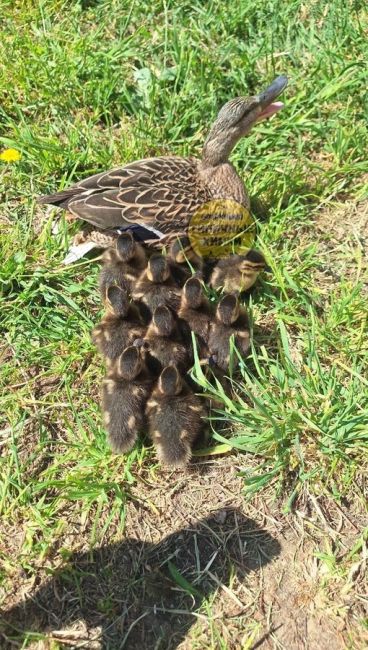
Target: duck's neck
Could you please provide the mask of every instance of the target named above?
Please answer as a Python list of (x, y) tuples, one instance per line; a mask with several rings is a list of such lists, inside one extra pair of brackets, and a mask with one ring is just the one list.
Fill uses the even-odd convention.
[(211, 195), (212, 199), (228, 199), (238, 202), (249, 210), (249, 199), (243, 182), (230, 162), (225, 160), (214, 165), (210, 164), (208, 157), (207, 159), (200, 161), (198, 170), (200, 179)]
[(243, 134), (239, 131), (222, 129), (215, 122), (204, 144), (201, 161), (199, 165), (200, 175), (203, 181), (212, 195), (214, 199), (221, 198), (232, 199), (249, 209), (249, 199), (243, 183), (232, 164), (229, 161), (229, 155)]
[(222, 130), (220, 131), (213, 127), (210, 132), (204, 144), (202, 155), (202, 163), (204, 167), (215, 167), (227, 162), (232, 151), (241, 136), (240, 134), (227, 132)]

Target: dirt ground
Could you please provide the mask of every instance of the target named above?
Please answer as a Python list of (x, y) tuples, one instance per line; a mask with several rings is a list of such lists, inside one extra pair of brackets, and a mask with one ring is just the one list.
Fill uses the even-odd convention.
[[(368, 290), (368, 265), (367, 261), (368, 241), (368, 200), (358, 202), (348, 200), (333, 206), (328, 209), (322, 209), (315, 222), (315, 234), (317, 238), (317, 251), (321, 264), (321, 270), (315, 280), (321, 287), (335, 283), (343, 277), (351, 281), (363, 281), (366, 290)], [(306, 233), (306, 239), (310, 239), (310, 233)]]
[[(58, 647), (51, 644), (58, 641), (62, 647), (150, 649), (159, 648), (286, 648), (315, 650), (329, 646), (337, 650), (348, 648), (363, 648), (368, 641), (359, 622), (364, 616), (364, 567), (359, 565), (348, 579), (336, 570), (332, 572), (316, 554), (326, 552), (327, 545), (340, 549), (342, 554), (353, 545), (364, 525), (364, 517), (357, 504), (348, 503), (343, 507), (307, 498), (293, 515), (283, 516), (277, 503), (260, 498), (251, 504), (246, 502), (242, 493), (243, 483), (237, 472), (245, 467), (244, 457), (231, 457), (197, 462), (189, 472), (162, 472), (154, 476), (141, 475), (138, 485), (132, 489), (126, 520), (126, 535), (123, 540), (105, 545), (91, 553), (82, 547), (75, 530), (74, 537), (79, 550), (69, 554), (50, 578), (40, 570), (39, 582), (30, 582), (23, 576), (22, 601), (19, 605), (19, 587), (10, 595), (5, 620), (17, 628), (49, 633), (49, 641), (35, 639), (29, 647), (39, 650)], [(204, 597), (211, 599), (210, 613), (201, 607)], [(20, 647), (3, 637), (1, 648)]]

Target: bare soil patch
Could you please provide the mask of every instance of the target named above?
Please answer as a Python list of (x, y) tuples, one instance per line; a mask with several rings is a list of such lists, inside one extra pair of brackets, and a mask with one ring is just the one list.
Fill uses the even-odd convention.
[[(342, 277), (355, 282), (361, 280), (368, 285), (368, 265), (367, 261), (368, 241), (368, 200), (359, 202), (350, 200), (330, 207), (320, 212), (315, 221), (315, 235), (318, 241), (318, 252), (321, 262), (321, 270), (315, 279), (317, 284), (339, 282)], [(307, 238), (312, 239), (309, 234)]]
[[(110, 538), (100, 547), (90, 552), (81, 537), (70, 538), (68, 551), (56, 551), (48, 570), (41, 566), (37, 577), (30, 582), (24, 572), (14, 577), (14, 591), (9, 596), (3, 618), (2, 649), (21, 647), (16, 630), (29, 630), (46, 633), (48, 640), (35, 640), (30, 647), (38, 650), (50, 648), (53, 639), (65, 647), (100, 649), (109, 648), (179, 648), (183, 649), (220, 647), (215, 639), (221, 639), (227, 647), (236, 649), (253, 639), (251, 647), (308, 649), (313, 650), (331, 645), (335, 648), (363, 647), (362, 627), (355, 624), (364, 616), (354, 592), (363, 592), (363, 576), (360, 568), (350, 589), (340, 590), (347, 582), (338, 576), (326, 577), (325, 566), (314, 555), (335, 530), (333, 544), (339, 543), (342, 549), (349, 548), (357, 537), (363, 523), (361, 509), (344, 508), (308, 503), (294, 516), (282, 516), (277, 503), (259, 499), (251, 504), (244, 501), (242, 480), (237, 474), (243, 459), (233, 455), (212, 461), (198, 461), (188, 472), (144, 471), (132, 489), (127, 511), (125, 536), (120, 539)], [(210, 609), (204, 606), (204, 599), (210, 599)], [(349, 646), (349, 639), (354, 639), (355, 645)]]
[(315, 527), (319, 518), (318, 514), (316, 519), (293, 520), (294, 531), (286, 536), (280, 555), (272, 566), (265, 567), (264, 575), (267, 586), (264, 592), (264, 602), (270, 627), (270, 633), (261, 647), (268, 648), (292, 648), (296, 650), (317, 650), (328, 647), (338, 649), (367, 647), (368, 635), (363, 626), (363, 621), (367, 614), (366, 604), (367, 586), (364, 562), (350, 565), (350, 570), (343, 571), (345, 555), (344, 551), (333, 568), (323, 558), (323, 553), (336, 547), (350, 549), (349, 544), (354, 533), (356, 539), (359, 528), (345, 519), (339, 534), (333, 530), (310, 534), (312, 521)]
[[(280, 553), (280, 546), (275, 533), (262, 517), (248, 516), (242, 493), (242, 480), (238, 477), (234, 458), (224, 458), (213, 462), (200, 462), (188, 473), (161, 472), (155, 476), (142, 475), (139, 482), (132, 490), (129, 504), (124, 538), (106, 544), (92, 552), (71, 549), (65, 562), (56, 554), (53, 564), (58, 567), (51, 577), (40, 567), (39, 577), (27, 586), (25, 599), (18, 599), (25, 576), (15, 576), (13, 594), (9, 595), (7, 608), (3, 615), (4, 634), (1, 648), (17, 647), (16, 630), (30, 630), (47, 633), (67, 647), (114, 648), (178, 648), (185, 639), (193, 626), (195, 637), (209, 636), (209, 619), (236, 648), (240, 626), (248, 627), (248, 616), (255, 607), (254, 589), (259, 590), (260, 570)], [(214, 597), (214, 604), (208, 617), (202, 607), (204, 599)], [(48, 641), (37, 641), (33, 648), (47, 648)]]

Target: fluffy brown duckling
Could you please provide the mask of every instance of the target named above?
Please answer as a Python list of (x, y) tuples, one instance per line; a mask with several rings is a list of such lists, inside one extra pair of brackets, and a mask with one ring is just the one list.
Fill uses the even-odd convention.
[(161, 255), (155, 254), (149, 259), (147, 267), (142, 273), (132, 290), (132, 295), (134, 299), (141, 302), (153, 313), (156, 308), (161, 305), (166, 305), (174, 310), (177, 309), (180, 303), (180, 290), (175, 281), (171, 273), (169, 260)]
[(152, 380), (144, 364), (139, 347), (131, 346), (126, 348), (113, 365), (103, 382), (102, 391), (102, 405), (104, 424), (107, 430), (109, 443), (114, 452), (121, 453), (129, 451), (134, 444), (138, 434), (145, 426), (145, 405), (152, 389)]
[(196, 253), (192, 246), (188, 236), (181, 236), (174, 239), (170, 246), (168, 255), (173, 276), (178, 283), (182, 286), (185, 281), (193, 275), (197, 277), (202, 277), (204, 265), (204, 261), (202, 257)]
[[(224, 371), (228, 371), (230, 360), (230, 337), (234, 335), (236, 346), (241, 355), (245, 356), (249, 352), (250, 341), (249, 321), (245, 309), (240, 307), (239, 301), (236, 295), (232, 294), (227, 294), (221, 299), (217, 307), (215, 318), (211, 324), (208, 345), (209, 351), (216, 364)], [(236, 367), (238, 359), (234, 353), (233, 363)]]
[[(175, 364), (182, 369), (186, 369), (189, 365), (188, 351), (187, 346), (182, 343), (176, 322), (172, 311), (165, 305), (159, 305), (153, 312), (152, 320), (148, 328), (143, 341), (143, 346), (149, 358), (156, 362), (155, 366), (156, 372), (161, 372), (162, 368), (170, 364)], [(149, 367), (154, 366), (148, 362)]]
[(214, 268), (210, 277), (209, 285), (216, 290), (222, 289), (226, 293), (242, 292), (251, 288), (256, 281), (260, 272), (266, 268), (266, 262), (263, 254), (258, 251), (251, 249), (244, 255), (233, 255), (227, 258), (221, 259)]
[(192, 452), (192, 444), (201, 432), (205, 410), (199, 398), (190, 389), (181, 376), (178, 369), (175, 365), (169, 365), (163, 370), (148, 402), (146, 409), (150, 435), (156, 448), (158, 458), (163, 464), (176, 467), (184, 466), (189, 462)]
[(116, 247), (107, 249), (103, 255), (102, 261), (103, 263), (99, 278), (99, 284), (101, 295), (104, 301), (107, 287), (114, 284), (130, 292), (133, 284), (146, 266), (146, 254), (144, 249), (140, 244), (135, 241), (131, 232), (127, 231), (119, 236), (116, 240)]
[(207, 347), (210, 330), (210, 325), (213, 318), (213, 311), (209, 301), (204, 294), (203, 286), (198, 278), (193, 277), (187, 280), (183, 288), (180, 308), (178, 311), (178, 316), (185, 331), (182, 331), (186, 338), (191, 338), (190, 333), (194, 332), (197, 341), (199, 356), (201, 359), (208, 358), (208, 347)]
[(146, 329), (142, 322), (138, 309), (134, 304), (130, 303), (126, 292), (116, 285), (107, 287), (105, 305), (107, 310), (101, 321), (94, 329), (92, 333), (92, 340), (105, 360), (108, 366), (121, 354), (126, 347), (133, 344), (136, 339), (142, 338), (145, 334)]

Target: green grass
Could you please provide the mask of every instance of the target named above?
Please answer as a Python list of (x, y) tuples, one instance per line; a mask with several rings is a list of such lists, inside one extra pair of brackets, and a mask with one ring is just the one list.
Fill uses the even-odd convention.
[(343, 203), (364, 201), (368, 195), (366, 61), (368, 16), (363, 2), (336, 0), (332, 3), (270, 0), (160, 2), (149, 4), (116, 0), (88, 2), (2, 0), (0, 35), (0, 146), (16, 148), (23, 156), (16, 164), (0, 162), (1, 224), (2, 417), (0, 509), (3, 522), (25, 533), (17, 555), (8, 555), (2, 577), (5, 587), (17, 566), (32, 572), (55, 545), (64, 545), (70, 518), (90, 522), (89, 538), (92, 545), (122, 531), (130, 488), (141, 472), (155, 473), (157, 466), (152, 450), (139, 444), (127, 457), (114, 457), (108, 449), (100, 419), (99, 386), (103, 370), (90, 340), (90, 330), (100, 317), (101, 307), (97, 290), (98, 263), (85, 261), (67, 268), (61, 264), (74, 229), (62, 220), (58, 235), (51, 235), (53, 216), (36, 205), (35, 197), (104, 169), (139, 158), (167, 153), (200, 155), (201, 144), (219, 107), (233, 96), (255, 92), (277, 74), (286, 73), (290, 79), (285, 108), (273, 121), (261, 124), (235, 149), (232, 159), (253, 195), (260, 197), (264, 209), (258, 209), (258, 245), (267, 255), (273, 272), (263, 278), (252, 295), (250, 308), (255, 331), (252, 358), (242, 366), (231, 400), (199, 374), (199, 381), (225, 403), (212, 423), (214, 441), (244, 452), (239, 461), (244, 470), (244, 485), (249, 495), (267, 485), (283, 498), (286, 509), (292, 507), (302, 490), (344, 498), (366, 465), (368, 434), (367, 345), (367, 295), (363, 290), (366, 268), (361, 243), (346, 212), (346, 236), (328, 252), (335, 233), (316, 231), (316, 221), (329, 211), (341, 217)]

